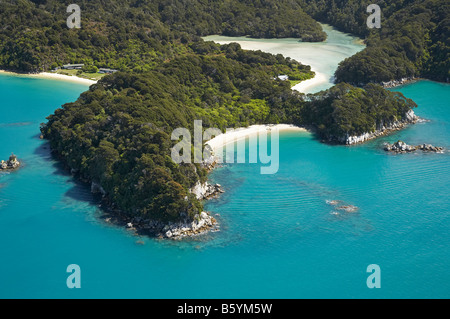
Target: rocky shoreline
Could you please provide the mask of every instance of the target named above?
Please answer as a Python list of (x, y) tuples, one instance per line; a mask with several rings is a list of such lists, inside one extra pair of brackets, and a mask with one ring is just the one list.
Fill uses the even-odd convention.
[(419, 78), (410, 77), (408, 78), (403, 78), (399, 80), (393, 80), (386, 82), (382, 82), (381, 84), (384, 88), (389, 89), (387, 88), (392, 88), (406, 84), (410, 82), (417, 81), (418, 79)]
[(383, 124), (379, 127), (373, 132), (367, 132), (358, 136), (349, 136), (349, 135), (338, 138), (339, 143), (347, 145), (352, 145), (362, 143), (375, 138), (403, 129), (406, 125), (417, 123), (419, 119), (415, 114), (413, 110), (409, 110), (402, 119), (385, 125)]
[(384, 148), (384, 150), (388, 152), (401, 153), (409, 153), (414, 152), (418, 150), (422, 150), (424, 152), (429, 152), (442, 153), (444, 149), (443, 147), (437, 147), (430, 144), (423, 144), (415, 146), (409, 145), (404, 142), (399, 140), (393, 144), (386, 144)]
[(14, 170), (20, 167), (21, 163), (18, 160), (16, 156), (17, 155), (12, 154), (7, 161), (1, 160), (0, 165), (0, 171), (5, 170), (3, 171), (10, 170)]
[(214, 185), (207, 182), (203, 183), (203, 184), (199, 181), (194, 187), (190, 189), (190, 192), (194, 194), (199, 200), (204, 200), (209, 199), (215, 197), (224, 192), (221, 185), (219, 184), (214, 184)]
[[(165, 222), (128, 214), (119, 209), (109, 198), (107, 193), (101, 184), (87, 179), (80, 176), (79, 171), (72, 168), (66, 165), (67, 169), (73, 177), (90, 186), (91, 193), (102, 197), (99, 206), (103, 212), (100, 218), (106, 222), (116, 226), (123, 227), (137, 235), (142, 235), (155, 238), (178, 240), (184, 238), (197, 236), (212, 232), (219, 231), (220, 226), (216, 218), (212, 216), (210, 212), (203, 211), (195, 215), (194, 218), (185, 218), (181, 221), (177, 222)], [(211, 184), (207, 182), (202, 183), (199, 181), (188, 191), (193, 194), (200, 200), (207, 200), (216, 197), (225, 192), (220, 184)], [(210, 171), (217, 166), (217, 160), (212, 151), (211, 152), (210, 158), (204, 160), (202, 166)], [(60, 155), (56, 152), (52, 150), (52, 155), (64, 162)]]
[[(115, 207), (113, 203), (109, 202), (107, 195), (102, 186), (92, 181), (91, 186), (91, 193), (102, 195), (102, 202), (100, 206), (104, 213), (102, 217), (107, 223), (111, 223), (120, 226), (124, 227), (138, 235), (145, 235), (151, 237), (171, 239), (178, 240), (187, 237), (191, 237), (213, 232), (218, 231), (220, 227), (216, 219), (208, 212), (204, 211), (195, 215), (193, 220), (186, 218), (182, 221), (176, 222), (165, 222), (144, 218), (138, 216), (134, 217), (124, 213)], [(198, 182), (190, 191), (193, 194), (200, 200), (205, 200), (213, 198), (224, 192), (220, 184), (211, 184), (207, 182), (203, 183)]]
[(114, 224), (115, 225), (125, 227), (136, 235), (142, 235), (164, 239), (169, 239), (178, 240), (187, 237), (192, 237), (204, 234), (213, 231), (218, 231), (219, 227), (216, 219), (207, 212), (202, 212), (199, 214), (195, 215), (193, 220), (185, 220), (178, 222), (170, 222), (166, 223), (159, 221), (137, 217), (132, 217), (117, 210), (112, 209), (107, 205), (101, 205), (104, 210), (102, 218), (105, 222)]

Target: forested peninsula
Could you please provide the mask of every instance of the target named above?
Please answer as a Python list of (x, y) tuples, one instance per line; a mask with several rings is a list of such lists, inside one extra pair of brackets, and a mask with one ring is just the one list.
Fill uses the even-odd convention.
[[(76, 102), (66, 104), (55, 111), (41, 127), (42, 134), (49, 140), (53, 152), (79, 178), (90, 183), (103, 194), (108, 206), (135, 220), (144, 221), (156, 230), (156, 234), (167, 234), (169, 223), (199, 226), (203, 210), (201, 200), (190, 190), (207, 180), (207, 169), (200, 164), (175, 164), (170, 157), (170, 150), (177, 141), (172, 141), (170, 135), (174, 128), (184, 127), (192, 130), (194, 120), (202, 120), (204, 128), (216, 127), (221, 129), (259, 124), (294, 124), (311, 128), (322, 141), (347, 144), (351, 137), (375, 132), (379, 129), (411, 121), (411, 111), (417, 104), (398, 93), (388, 91), (376, 83), (412, 76), (421, 76), (443, 80), (448, 72), (448, 51), (447, 30), (441, 11), (449, 6), (443, 1), (399, 1), (385, 12), (382, 30), (365, 30), (366, 7), (355, 1), (288, 0), (244, 1), (233, 0), (223, 1), (133, 1), (79, 1), (83, 17), (81, 29), (68, 29), (66, 25), (66, 6), (53, 0), (0, 0), (0, 68), (23, 72), (41, 72), (70, 62), (119, 69), (117, 73), (105, 77), (80, 96)], [(307, 41), (323, 41), (326, 37), (316, 20), (331, 23), (343, 30), (366, 37), (367, 49), (341, 63), (336, 74), (337, 86), (309, 96), (293, 91), (289, 82), (278, 79), (278, 75), (288, 75), (291, 80), (305, 80), (315, 75), (309, 67), (284, 56), (242, 50), (238, 44), (221, 45), (204, 41), (199, 37), (207, 34), (244, 35), (263, 38), (294, 37)], [(404, 21), (400, 32), (393, 24), (397, 21)]]
[(272, 78), (281, 67), (292, 72), (298, 72), (305, 67), (289, 59), (260, 52), (244, 51), (237, 44), (221, 45), (205, 42), (198, 54), (175, 58), (146, 73), (128, 73), (120, 72), (104, 78), (94, 85), (75, 102), (66, 104), (55, 112), (42, 127), (42, 133), (50, 142), (52, 150), (67, 164), (68, 168), (83, 180), (99, 185), (109, 201), (120, 211), (143, 220), (149, 220), (160, 229), (164, 229), (166, 223), (179, 223), (186, 224), (186, 220), (195, 220), (202, 214), (202, 204), (191, 190), (199, 183), (206, 183), (207, 169), (201, 164), (175, 164), (170, 157), (170, 150), (178, 141), (171, 141), (171, 132), (178, 127), (193, 129), (194, 120), (202, 119), (205, 129), (211, 127), (240, 127), (258, 123), (285, 123), (317, 127), (317, 133), (325, 139), (333, 141), (335, 137), (361, 133), (402, 118), (415, 104), (401, 94), (388, 91), (379, 86), (371, 84), (364, 89), (345, 84), (338, 84), (330, 90), (307, 96), (291, 89), (289, 82)]

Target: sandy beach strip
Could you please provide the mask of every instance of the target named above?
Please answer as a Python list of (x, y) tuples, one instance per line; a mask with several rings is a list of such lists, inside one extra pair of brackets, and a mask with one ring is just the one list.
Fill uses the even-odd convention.
[(328, 79), (326, 75), (322, 73), (315, 71), (315, 75), (314, 78), (303, 81), (296, 85), (292, 87), (292, 90), (294, 90), (298, 91), (302, 93), (310, 93), (311, 90), (320, 85), (324, 84), (328, 82)]
[(43, 72), (35, 74), (23, 74), (0, 70), (0, 73), (13, 75), (20, 76), (30, 77), (44, 79), (49, 79), (67, 81), (83, 84), (90, 85), (97, 83), (97, 81), (92, 80), (78, 77), (76, 76), (71, 76), (60, 74), (55, 73)]
[(287, 131), (307, 132), (307, 129), (293, 125), (285, 124), (278, 124), (274, 125), (253, 125), (246, 128), (238, 128), (219, 135), (213, 138), (205, 143), (211, 147), (214, 152), (228, 144), (234, 143), (241, 140), (257, 135), (262, 132), (268, 133), (273, 130), (278, 130), (278, 132)]

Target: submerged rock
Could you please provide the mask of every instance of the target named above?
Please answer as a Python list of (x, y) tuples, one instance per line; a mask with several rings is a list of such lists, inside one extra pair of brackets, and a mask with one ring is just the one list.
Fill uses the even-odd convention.
[(330, 205), (335, 206), (343, 202), (339, 200), (326, 200), (326, 203)]
[(344, 206), (340, 206), (335, 209), (342, 210), (346, 211), (344, 212), (351, 213), (356, 212), (360, 209), (359, 208), (353, 205), (342, 205)]
[[(332, 206), (334, 206), (334, 209), (341, 211), (344, 211), (348, 213), (353, 213), (359, 211), (359, 208), (356, 206), (348, 204), (345, 204), (343, 201), (339, 200), (326, 200), (326, 203)], [(335, 215), (340, 215), (340, 213), (336, 211), (333, 211), (332, 214)]]

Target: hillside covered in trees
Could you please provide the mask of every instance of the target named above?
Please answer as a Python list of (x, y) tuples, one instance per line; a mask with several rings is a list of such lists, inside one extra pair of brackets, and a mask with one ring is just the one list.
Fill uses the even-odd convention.
[(207, 53), (176, 58), (151, 71), (138, 74), (120, 72), (105, 78), (81, 95), (76, 102), (67, 104), (50, 116), (42, 131), (62, 160), (83, 179), (99, 183), (107, 191), (109, 199), (125, 212), (165, 221), (173, 221), (186, 216), (193, 217), (201, 207), (200, 202), (188, 191), (198, 180), (205, 181), (207, 171), (197, 164), (175, 164), (170, 157), (170, 149), (173, 143), (170, 138), (171, 132), (177, 127), (193, 128), (194, 119), (202, 119), (204, 127), (217, 127), (222, 128), (285, 120), (284, 113), (271, 113), (271, 105), (276, 105), (283, 96), (291, 97), (290, 84), (286, 81), (274, 80), (272, 76), (282, 69), (297, 73), (303, 68), (310, 69), (289, 59), (260, 52), (248, 52), (241, 50), (238, 44), (222, 46), (207, 42), (208, 46)]
[(195, 216), (201, 211), (202, 205), (189, 190), (199, 181), (206, 181), (206, 170), (199, 164), (175, 164), (170, 157), (171, 149), (177, 141), (171, 141), (171, 133), (175, 128), (184, 127), (193, 130), (194, 120), (202, 119), (204, 128), (217, 127), (223, 130), (228, 127), (239, 127), (260, 123), (289, 123), (317, 127), (319, 135), (323, 137), (351, 134), (374, 130), (381, 121), (389, 122), (402, 117), (415, 104), (398, 93), (393, 93), (375, 85), (362, 89), (346, 84), (340, 84), (329, 90), (308, 96), (291, 90), (288, 81), (274, 80), (273, 76), (281, 69), (295, 73), (306, 67), (283, 57), (260, 52), (243, 51), (238, 44), (219, 45), (208, 42), (192, 50), (203, 53), (179, 57), (161, 65), (151, 71), (138, 74), (120, 72), (104, 78), (94, 85), (75, 102), (67, 104), (50, 116), (41, 131), (50, 141), (51, 147), (65, 163), (83, 179), (100, 184), (117, 207), (130, 215), (167, 222)]
[[(342, 62), (336, 73), (336, 81), (362, 86), (368, 83), (379, 83), (396, 79), (419, 76), (441, 81), (448, 81), (450, 66), (450, 4), (444, 0), (399, 0), (395, 1), (373, 0), (271, 0), (259, 1), (225, 0), (203, 1), (163, 0), (147, 1), (125, 0), (119, 1), (81, 0), (77, 2), (82, 11), (82, 28), (74, 30), (66, 28), (67, 4), (54, 0), (2, 0), (0, 7), (0, 68), (16, 71), (29, 72), (45, 71), (67, 63), (78, 63), (138, 72), (148, 71), (163, 61), (189, 52), (188, 43), (201, 41), (200, 36), (215, 34), (234, 36), (249, 36), (259, 38), (276, 38), (291, 37), (300, 38), (304, 41), (322, 41), (326, 39), (326, 35), (314, 19), (331, 24), (341, 30), (366, 38), (367, 48)], [(382, 29), (367, 29), (367, 6), (373, 3), (379, 4), (382, 11)]]
[[(316, 19), (330, 24), (343, 31), (355, 34), (366, 39), (367, 48), (342, 62), (336, 73), (336, 81), (360, 85), (372, 82), (379, 83), (411, 77), (423, 77), (438, 81), (449, 82), (450, 75), (450, 2), (443, 0), (399, 0), (395, 1), (369, 0), (302, 0), (302, 8)], [(365, 25), (368, 14), (366, 10), (368, 5), (373, 3), (379, 5), (382, 13), (381, 29), (370, 29)]]
[(305, 41), (324, 41), (326, 36), (319, 24), (303, 11), (298, 3), (286, 0), (245, 1), (233, 0), (200, 1), (160, 0), (149, 1), (121, 0), (102, 1), (98, 0), (82, 0), (75, 2), (81, 7), (82, 23), (81, 29), (69, 29), (65, 23), (68, 16), (66, 3), (54, 0), (1, 0), (0, 5), (0, 68), (24, 72), (35, 72), (48, 70), (69, 63), (82, 63), (95, 65), (99, 67), (109, 67), (126, 71), (148, 71), (157, 64), (188, 51), (187, 43), (201, 41), (200, 36), (211, 34), (220, 34), (236, 36), (241, 35), (264, 38), (287, 37), (301, 38)]
[(342, 139), (349, 136), (359, 136), (366, 133), (371, 133), (393, 123), (405, 120), (407, 113), (418, 105), (415, 102), (398, 92), (391, 92), (376, 84), (368, 84), (363, 88), (355, 87), (345, 83), (340, 83), (328, 90), (316, 93), (308, 96), (308, 101), (301, 110), (300, 123), (297, 124), (309, 125), (315, 127), (318, 136), (327, 141), (337, 143), (342, 143)]
[[(126, 214), (167, 222), (193, 217), (201, 211), (202, 205), (188, 190), (198, 182), (206, 180), (206, 171), (198, 164), (175, 164), (170, 157), (170, 149), (175, 142), (169, 138), (173, 129), (180, 127), (192, 129), (194, 119), (201, 119), (205, 128), (216, 127), (221, 129), (267, 123), (288, 123), (313, 127), (321, 139), (332, 140), (336, 137), (374, 131), (380, 125), (401, 119), (416, 104), (399, 93), (392, 93), (375, 84), (366, 84), (419, 75), (443, 81), (448, 74), (448, 5), (442, 0), (404, 0), (389, 4), (379, 1), (383, 11), (382, 29), (369, 31), (365, 25), (367, 1), (335, 0), (251, 0), (202, 1), (166, 0), (143, 1), (139, 0), (83, 0), (77, 2), (82, 10), (82, 29), (67, 29), (67, 4), (54, 0), (0, 0), (0, 68), (24, 72), (45, 71), (67, 63), (82, 63), (89, 66), (116, 68), (122, 71), (105, 77), (80, 96), (76, 102), (67, 104), (55, 112), (42, 127), (42, 132), (59, 158), (81, 178), (101, 185), (111, 202)], [(295, 37), (307, 41), (323, 41), (327, 36), (314, 19), (332, 24), (344, 30), (367, 38), (367, 49), (342, 62), (335, 76), (339, 84), (329, 90), (306, 96), (291, 90), (289, 81), (276, 80), (277, 75), (286, 74), (292, 80), (303, 80), (314, 76), (310, 68), (283, 56), (242, 50), (238, 44), (220, 45), (203, 41), (200, 36), (211, 34), (238, 36), (246, 35), (262, 38)]]

